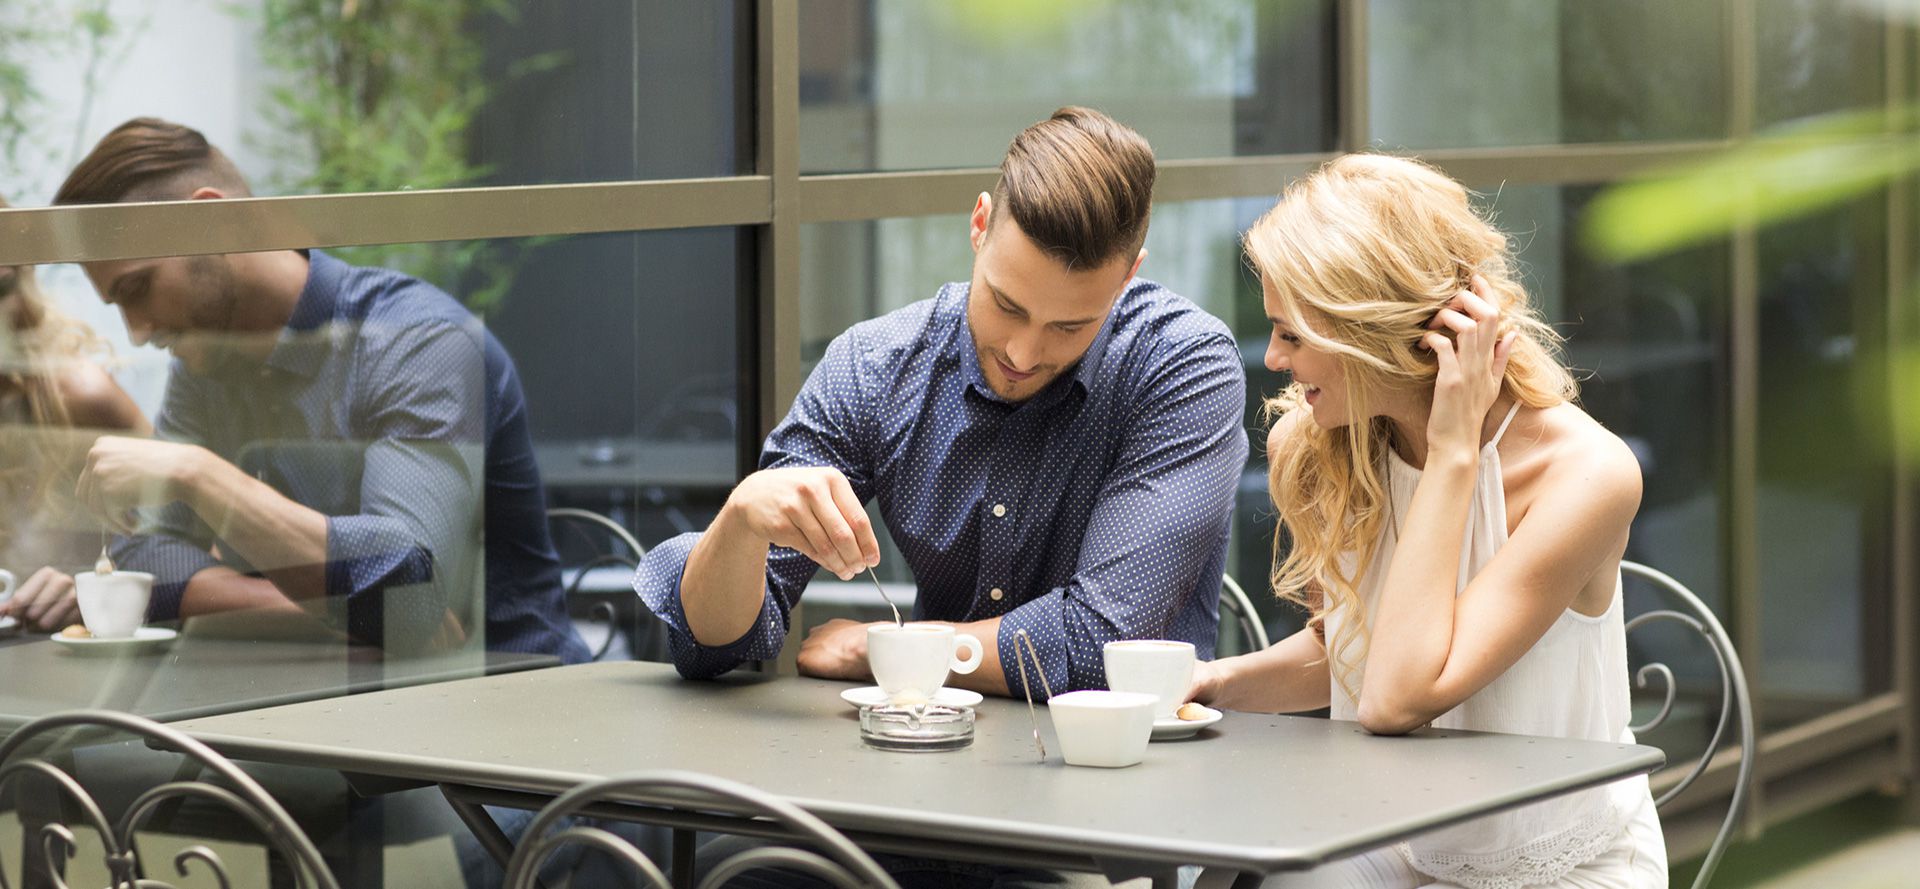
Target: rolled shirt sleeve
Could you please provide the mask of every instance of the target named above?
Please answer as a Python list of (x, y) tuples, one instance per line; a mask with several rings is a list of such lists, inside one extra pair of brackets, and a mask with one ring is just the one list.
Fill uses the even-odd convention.
[[(702, 645), (688, 629), (679, 589), (688, 557), (702, 535), (687, 532), (647, 552), (632, 584), (646, 606), (665, 624), (676, 669), (687, 678), (712, 678), (750, 660), (769, 660), (778, 656), (790, 629), (790, 614), (819, 565), (793, 549), (770, 546), (761, 610), (755, 622), (739, 639), (719, 646)], [(871, 459), (865, 446), (868, 378), (858, 334), (851, 330), (834, 340), (804, 385), (786, 419), (771, 432), (762, 453), (759, 469), (811, 466), (836, 468), (846, 476), (857, 498), (864, 504), (873, 494)]]
[[(1199, 628), (1173, 626), (1181, 616), (1195, 613), (1168, 605), (1168, 594), (1217, 597), (1221, 582), (1219, 563), (1230, 524), (1237, 481), (1250, 449), (1243, 421), (1245, 381), (1235, 343), (1223, 336), (1208, 336), (1189, 343), (1157, 367), (1127, 424), (1120, 459), (1101, 487), (1083, 540), (1076, 569), (1070, 581), (1005, 613), (996, 639), (1011, 693), (1022, 694), (1015, 644), (1020, 630), (1030, 633), (1051, 690), (1106, 687), (1101, 646), (1116, 639), (1191, 638)], [(1032, 676), (1036, 698), (1046, 692)]]

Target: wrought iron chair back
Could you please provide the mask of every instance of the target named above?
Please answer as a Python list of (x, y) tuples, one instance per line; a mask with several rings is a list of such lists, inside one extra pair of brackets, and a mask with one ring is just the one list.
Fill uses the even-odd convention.
[(1269, 637), (1261, 618), (1248, 595), (1233, 577), (1229, 574), (1223, 576), (1220, 604), (1233, 617), (1240, 630), (1248, 652), (1260, 651), (1270, 646)]
[[(555, 529), (562, 527), (589, 528), (603, 532), (628, 550), (624, 554), (618, 551), (618, 545), (610, 549), (594, 546), (596, 554), (578, 568), (565, 590), (566, 598), (571, 599), (578, 595), (582, 584), (593, 569), (612, 566), (635, 570), (647, 550), (626, 528), (605, 515), (585, 509), (561, 507), (547, 510), (548, 525)], [(599, 601), (591, 608), (594, 619), (604, 622), (608, 628), (608, 635), (591, 657), (596, 662), (602, 660), (610, 650), (619, 630), (619, 610), (609, 601)]]
[[(100, 835), (112, 889), (165, 889), (173, 884), (148, 877), (134, 836), (168, 803), (196, 800), (221, 806), (259, 831), (271, 850), (284, 857), (299, 889), (340, 889), (317, 848), (286, 811), (259, 784), (224, 757), (194, 739), (154, 721), (127, 713), (99, 710), (77, 710), (52, 714), (32, 721), (0, 742), (0, 799), (7, 799), (22, 778), (35, 775), (50, 782), (86, 825)], [(149, 789), (136, 797), (117, 821), (110, 821), (99, 804), (74, 777), (32, 751), (69, 745), (77, 735), (100, 732), (137, 737), (152, 746), (180, 753), (226, 782), (225, 786), (177, 779)], [(61, 875), (64, 863), (77, 853), (76, 836), (70, 826), (56, 822), (41, 826), (38, 845), (53, 887), (67, 889)], [(217, 853), (205, 845), (193, 845), (177, 853), (172, 861), (178, 877), (189, 877), (193, 862), (201, 863), (222, 889), (232, 885), (226, 866)], [(0, 869), (0, 889), (10, 889), (4, 869)]]
[[(1621, 574), (1644, 580), (1679, 602), (1683, 610), (1660, 609), (1636, 615), (1625, 624), (1627, 633), (1654, 622), (1675, 622), (1698, 633), (1706, 642), (1718, 667), (1721, 686), (1721, 708), (1705, 752), (1678, 783), (1655, 800), (1656, 809), (1663, 807), (1687, 789), (1709, 767), (1731, 723), (1734, 729), (1740, 757), (1729, 807), (1693, 883), (1694, 889), (1703, 889), (1711, 879), (1744, 810), (1752, 776), (1755, 741), (1752, 706), (1741, 662), (1726, 631), (1709, 608), (1683, 584), (1665, 573), (1636, 562), (1622, 560)], [(1678, 684), (1670, 667), (1656, 662), (1641, 666), (1634, 672), (1637, 686), (1647, 688), (1652, 677), (1658, 675), (1664, 683), (1664, 698), (1660, 710), (1646, 722), (1629, 726), (1637, 735), (1663, 724), (1672, 711)]]
[(801, 872), (845, 889), (899, 889), (897, 883), (869, 856), (831, 826), (799, 807), (742, 783), (703, 774), (673, 770), (651, 770), (610, 777), (577, 785), (540, 811), (527, 830), (508, 864), (507, 889), (535, 889), (539, 867), (565, 846), (576, 844), (602, 851), (635, 868), (653, 888), (674, 889), (660, 868), (625, 840), (609, 831), (580, 823), (549, 834), (552, 829), (594, 804), (642, 792), (656, 794), (664, 790), (720, 811), (768, 819), (789, 831), (795, 840), (822, 850), (776, 845), (760, 846), (734, 855), (710, 869), (697, 889), (716, 889), (737, 876), (757, 869), (778, 867)]

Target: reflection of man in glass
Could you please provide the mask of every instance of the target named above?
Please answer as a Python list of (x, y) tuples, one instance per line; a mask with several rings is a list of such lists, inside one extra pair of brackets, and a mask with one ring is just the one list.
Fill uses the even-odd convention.
[[(77, 493), (88, 508), (123, 531), (140, 532), (115, 547), (120, 566), (155, 573), (154, 620), (246, 608), (316, 614), (354, 640), (402, 651), (436, 649), (471, 639), (484, 627), (486, 648), (585, 659), (587, 650), (567, 620), (518, 378), (510, 357), (472, 314), (433, 286), (389, 270), (352, 267), (319, 251), (285, 250), (225, 255), (101, 261), (84, 265), (104, 301), (119, 307), (133, 341), (166, 347), (176, 357), (156, 425), (160, 441), (106, 436), (91, 451)], [(59, 205), (243, 197), (250, 191), (230, 160), (192, 128), (139, 118), (114, 129), (71, 173), (55, 198)]]
[[(1156, 162), (1145, 139), (1097, 111), (1069, 107), (1015, 137), (994, 193), (979, 195), (971, 216), (972, 279), (943, 287), (935, 297), (854, 327), (834, 340), (762, 452), (761, 469), (741, 482), (706, 533), (678, 536), (647, 554), (634, 585), (668, 627), (677, 666), (687, 676), (712, 676), (746, 660), (776, 657), (788, 629), (789, 612), (819, 566), (846, 579), (878, 562), (879, 548), (862, 504), (875, 500), (918, 585), (916, 618), (953, 622), (986, 644), (979, 670), (950, 680), (999, 694), (1020, 693), (1014, 643), (1021, 628), (1031, 633), (1053, 691), (1104, 686), (1101, 644), (1123, 638), (1185, 639), (1212, 655), (1232, 499), (1248, 446), (1242, 423), (1245, 381), (1239, 353), (1226, 327), (1181, 297), (1134, 275), (1143, 259)], [(865, 624), (837, 620), (812, 629), (798, 655), (802, 672), (837, 678), (866, 678)]]

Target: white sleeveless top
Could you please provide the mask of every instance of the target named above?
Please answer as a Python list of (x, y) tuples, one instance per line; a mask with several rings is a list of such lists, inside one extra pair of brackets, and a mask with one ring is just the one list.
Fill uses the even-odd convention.
[[(1589, 617), (1569, 608), (1518, 662), (1478, 692), (1432, 722), (1435, 727), (1631, 743), (1630, 698), (1620, 586), (1617, 576), (1612, 604), (1602, 616)], [(1398, 847), (1415, 869), (1435, 878), (1475, 889), (1507, 889), (1554, 882), (1609, 848), (1642, 805), (1651, 805), (1647, 781), (1644, 777), (1578, 792), (1426, 834)], [(1497, 444), (1519, 408), (1515, 404), (1493, 439), (1482, 448), (1455, 592), (1459, 593), (1509, 539), (1503, 479)], [(1368, 615), (1372, 615), (1421, 472), (1388, 450), (1388, 484), (1392, 510), (1390, 522), (1357, 591)], [(1330, 713), (1334, 719), (1357, 720), (1357, 704), (1334, 678)], [(1337, 607), (1326, 616), (1326, 639), (1335, 640), (1347, 616)], [(1366, 662), (1363, 653), (1353, 660), (1352, 684), (1357, 689)], [(1350, 569), (1351, 553), (1342, 566)]]

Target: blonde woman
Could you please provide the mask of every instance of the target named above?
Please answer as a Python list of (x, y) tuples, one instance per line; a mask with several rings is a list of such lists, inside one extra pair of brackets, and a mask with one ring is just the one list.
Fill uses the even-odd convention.
[[(1421, 162), (1374, 155), (1341, 156), (1290, 187), (1245, 237), (1273, 329), (1265, 365), (1292, 374), (1292, 382), (1268, 407), (1279, 416), (1269, 435), (1270, 491), (1293, 545), (1273, 576), (1276, 591), (1312, 612), (1310, 627), (1264, 651), (1201, 665), (1193, 693), (1198, 700), (1233, 709), (1278, 712), (1325, 708), (1378, 734), (1404, 734), (1426, 725), (1608, 741), (1631, 740), (1619, 564), (1641, 493), (1640, 471), (1627, 446), (1574, 404), (1575, 382), (1555, 357), (1556, 336), (1537, 316), (1516, 276), (1507, 239), (1473, 210), (1462, 186)], [(1665, 846), (1644, 777), (1491, 816), (1280, 881), (1311, 886), (1665, 887)]]
[(94, 430), (130, 431), (142, 435), (152, 432), (144, 415), (99, 363), (108, 347), (85, 326), (52, 307), (39, 289), (31, 266), (0, 266), (0, 565), (22, 578), (14, 596), (0, 604), (0, 614), (36, 629), (57, 629), (77, 620), (70, 570), (89, 564), (99, 545), (99, 530), (73, 507), (70, 497)]

